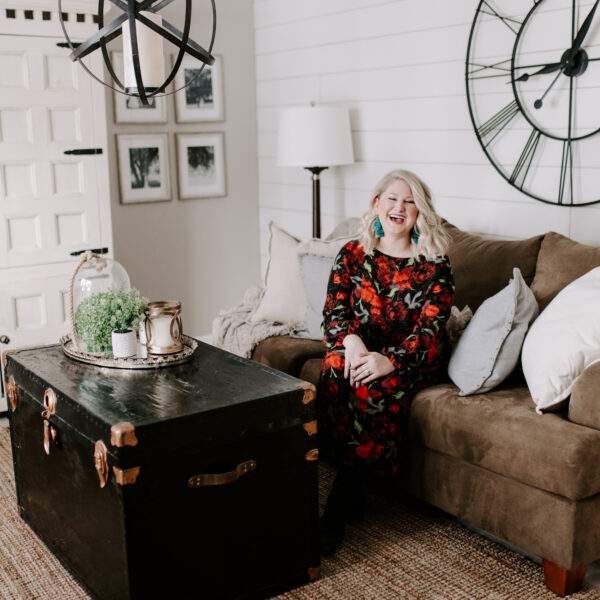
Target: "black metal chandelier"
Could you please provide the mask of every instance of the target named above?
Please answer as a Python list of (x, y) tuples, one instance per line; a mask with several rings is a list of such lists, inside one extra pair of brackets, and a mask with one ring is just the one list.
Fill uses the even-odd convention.
[[(160, 11), (174, 0), (107, 0), (124, 12), (105, 26), (104, 21), (104, 0), (98, 0), (98, 31), (91, 37), (80, 44), (73, 43), (69, 37), (63, 19), (62, 0), (57, 0), (61, 26), (68, 45), (72, 51), (70, 57), (74, 61), (78, 61), (85, 70), (97, 81), (122, 94), (139, 98), (142, 104), (148, 105), (151, 98), (175, 93), (192, 83), (200, 74), (205, 65), (212, 65), (216, 60), (211, 54), (216, 32), (216, 13), (215, 0), (211, 0), (212, 10), (212, 31), (210, 43), (207, 51), (189, 37), (192, 14), (192, 0), (186, 0), (186, 10), (183, 31), (181, 31), (159, 15)], [(164, 81), (147, 86), (143, 82), (144, 56), (140, 55), (140, 35), (151, 36), (152, 32), (162, 37), (179, 49), (171, 71)], [(127, 85), (127, 77), (121, 82), (110, 59), (107, 44), (123, 34), (125, 69), (132, 69), (134, 85)], [(165, 92), (167, 86), (171, 83), (180, 67), (186, 53), (202, 62), (200, 70), (181, 87), (169, 93)], [(100, 48), (109, 75), (116, 85), (110, 85), (91, 71), (84, 63), (82, 59)], [(125, 57), (130, 55), (130, 63)], [(138, 29), (138, 23), (143, 26)], [(162, 45), (160, 51), (162, 56)]]

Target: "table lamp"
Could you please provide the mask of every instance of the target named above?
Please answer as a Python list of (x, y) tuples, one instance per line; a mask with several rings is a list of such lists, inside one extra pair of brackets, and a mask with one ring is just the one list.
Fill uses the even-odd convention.
[(354, 162), (349, 112), (347, 108), (332, 106), (317, 106), (313, 105), (306, 107), (294, 107), (282, 109), (279, 117), (277, 162), (278, 166), (298, 166), (303, 167), (312, 173), (313, 205), (313, 237), (320, 237), (320, 173), (331, 166), (350, 164)]

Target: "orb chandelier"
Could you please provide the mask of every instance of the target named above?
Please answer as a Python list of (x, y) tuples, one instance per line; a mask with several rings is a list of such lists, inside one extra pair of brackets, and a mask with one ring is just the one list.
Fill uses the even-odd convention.
[[(183, 30), (177, 28), (160, 15), (160, 11), (175, 0), (107, 0), (113, 5), (123, 11), (108, 24), (104, 24), (105, 0), (98, 0), (98, 31), (87, 40), (79, 44), (71, 42), (63, 20), (62, 0), (58, 0), (59, 17), (64, 36), (71, 51), (70, 59), (77, 62), (97, 81), (124, 95), (137, 97), (143, 105), (149, 105), (152, 98), (175, 93), (191, 84), (200, 74), (205, 65), (212, 65), (216, 60), (211, 54), (216, 32), (216, 13), (215, 0), (211, 0), (212, 12), (212, 31), (210, 43), (207, 51), (189, 37), (192, 15), (192, 0), (185, 0), (186, 6)], [(173, 81), (186, 53), (202, 62), (202, 66), (193, 78), (185, 81), (185, 85), (169, 93), (164, 90)], [(115, 85), (108, 84), (88, 68), (82, 59), (98, 49), (101, 51), (106, 68)], [(107, 44), (121, 35), (123, 39), (124, 78), (122, 82), (116, 73), (110, 58)], [(179, 49), (171, 71), (165, 78), (163, 44), (165, 39)]]

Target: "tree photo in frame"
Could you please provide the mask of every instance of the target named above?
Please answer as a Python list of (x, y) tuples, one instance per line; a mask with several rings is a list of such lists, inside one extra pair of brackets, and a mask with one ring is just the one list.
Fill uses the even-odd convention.
[[(148, 106), (143, 105), (138, 97), (128, 96), (113, 90), (115, 123), (163, 123), (167, 121), (167, 105), (165, 97), (158, 97), (148, 98), (149, 102)], [(111, 53), (113, 67), (120, 80), (123, 81), (123, 55), (120, 51)]]
[(192, 57), (187, 56), (183, 60), (182, 65), (175, 78), (175, 89), (187, 86), (175, 95), (177, 122), (223, 121), (223, 99), (221, 73), (221, 57), (216, 55), (215, 62), (212, 66), (206, 65), (202, 68), (203, 63)]
[(170, 200), (170, 184), (169, 179), (167, 134), (158, 134), (156, 135), (118, 135), (119, 173), (121, 192), (121, 200), (123, 204), (166, 200)]
[(180, 198), (184, 199), (223, 196), (225, 192), (225, 171), (222, 133), (207, 133), (203, 134), (177, 134), (179, 188)]

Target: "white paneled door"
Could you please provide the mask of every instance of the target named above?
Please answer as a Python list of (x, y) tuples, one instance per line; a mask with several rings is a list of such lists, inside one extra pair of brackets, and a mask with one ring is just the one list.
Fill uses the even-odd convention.
[[(66, 311), (68, 279), (77, 261), (69, 254), (75, 250), (107, 246), (112, 250), (106, 150), (106, 120), (103, 88), (68, 58), (69, 51), (57, 46), (58, 38), (0, 35), (0, 337), (0, 343), (0, 351), (39, 344), (54, 343), (67, 331)], [(68, 154), (64, 151), (103, 148), (103, 154)]]

